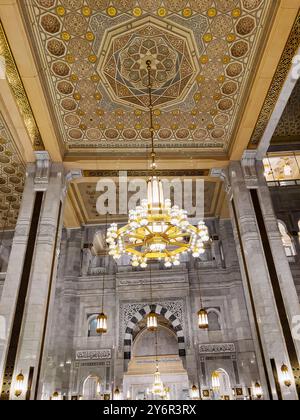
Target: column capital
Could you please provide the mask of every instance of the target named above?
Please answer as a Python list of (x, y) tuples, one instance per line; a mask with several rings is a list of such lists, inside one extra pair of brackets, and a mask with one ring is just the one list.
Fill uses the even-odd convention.
[(35, 154), (36, 158), (34, 184), (36, 192), (37, 191), (44, 191), (47, 189), (49, 181), (51, 165), (51, 161), (49, 153), (46, 151), (36, 151)]
[(225, 191), (229, 197), (230, 199), (232, 195), (232, 188), (230, 180), (229, 172), (228, 168), (223, 168), (220, 173), (220, 178), (222, 179), (224, 186)]
[(257, 160), (257, 150), (246, 150), (243, 155), (241, 162), (241, 164), (245, 181), (246, 184), (248, 188), (253, 187), (257, 187), (258, 185), (258, 181), (256, 164)]

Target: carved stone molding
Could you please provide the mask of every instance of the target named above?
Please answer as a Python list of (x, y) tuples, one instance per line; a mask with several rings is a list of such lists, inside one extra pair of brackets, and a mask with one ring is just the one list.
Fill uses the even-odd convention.
[(100, 350), (80, 350), (76, 351), (76, 359), (77, 361), (84, 360), (96, 360), (111, 359), (112, 357), (112, 353), (111, 349), (102, 349)]
[(246, 150), (243, 155), (241, 163), (242, 168), (244, 177), (247, 187), (253, 187), (257, 186), (258, 180), (256, 166), (257, 151), (255, 150)]
[[(136, 313), (142, 309), (147, 305), (149, 305), (149, 302), (143, 301), (144, 302), (128, 303), (120, 303), (120, 316), (119, 339), (119, 347), (121, 348), (123, 344), (124, 333), (130, 320), (134, 317)], [(180, 322), (183, 327), (187, 326), (187, 317), (185, 303), (185, 299), (180, 299), (165, 300), (161, 300), (152, 302), (165, 308), (173, 314)], [(185, 333), (187, 345), (189, 341), (188, 336), (188, 328), (185, 328), (184, 335)]]
[(199, 353), (202, 354), (211, 354), (230, 353), (234, 353), (236, 352), (236, 348), (234, 343), (214, 343), (212, 344), (200, 344), (199, 347)]
[(43, 190), (47, 189), (47, 188), (49, 181), (51, 165), (50, 157), (48, 152), (44, 151), (37, 151), (39, 152), (35, 152), (36, 158), (36, 168), (35, 177), (34, 181), (36, 190)]

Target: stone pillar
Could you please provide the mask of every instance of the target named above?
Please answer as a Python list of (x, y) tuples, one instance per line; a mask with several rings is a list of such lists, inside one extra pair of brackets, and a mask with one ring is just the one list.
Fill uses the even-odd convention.
[[(62, 219), (61, 214), (62, 203), (64, 199), (64, 172), (62, 164), (51, 163), (47, 152), (36, 152), (36, 163), (28, 165), (26, 181), (21, 208), (17, 224), (10, 258), (7, 270), (7, 276), (0, 304), (0, 314), (6, 321), (6, 340), (0, 349), (0, 376), (3, 394), (0, 398), (9, 399), (17, 398), (14, 395), (15, 378), (21, 370), (24, 374), (26, 389), (29, 382), (31, 390), (30, 398), (34, 399), (41, 368), (42, 354), (44, 346), (48, 311), (51, 298), (51, 291), (55, 285), (56, 264), (59, 246), (59, 237)], [(23, 392), (19, 399), (29, 398), (29, 393)], [(11, 384), (6, 382), (8, 374), (12, 374)], [(16, 335), (16, 328), (20, 324), (19, 331)]]
[[(229, 197), (232, 216), (236, 231), (237, 246), (241, 264), (245, 293), (256, 350), (258, 357), (258, 364), (265, 395), (276, 400), (281, 393), (282, 399), (298, 399), (295, 381), (289, 389), (283, 384), (280, 375), (280, 369), (283, 363), (287, 364), (292, 377), (292, 368), (291, 353), (288, 349), (287, 337), (292, 331), (294, 317), (300, 315), (300, 309), (295, 287), (282, 244), (267, 185), (263, 176), (263, 170), (261, 162), (257, 162), (254, 154), (247, 154), (242, 162), (231, 162), (227, 174), (227, 190)], [(287, 317), (287, 324), (282, 319), (282, 309), (278, 304), (278, 296), (281, 292)], [(259, 200), (259, 206), (254, 201), (251, 189), (258, 193)], [(299, 342), (292, 340), (299, 360)], [(273, 258), (275, 263), (276, 273), (272, 273), (270, 266)], [(275, 277), (279, 279), (279, 285), (274, 291)], [(259, 217), (257, 206), (260, 207), (263, 216)], [(267, 247), (271, 248), (271, 257), (267, 251)], [(267, 235), (262, 231), (265, 224)], [(278, 374), (278, 381), (275, 380)]]

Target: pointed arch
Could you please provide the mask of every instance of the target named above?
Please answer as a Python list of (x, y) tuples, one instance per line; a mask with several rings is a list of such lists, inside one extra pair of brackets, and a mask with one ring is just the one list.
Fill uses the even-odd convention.
[(134, 329), (138, 323), (144, 319), (152, 310), (158, 315), (162, 316), (169, 321), (173, 328), (176, 334), (178, 343), (179, 355), (181, 357), (186, 357), (186, 347), (184, 334), (182, 326), (178, 318), (167, 309), (158, 304), (154, 304), (152, 305), (146, 305), (135, 314), (128, 323), (125, 331), (124, 344), (124, 360), (128, 362), (131, 358), (131, 350), (133, 339), (133, 335)]

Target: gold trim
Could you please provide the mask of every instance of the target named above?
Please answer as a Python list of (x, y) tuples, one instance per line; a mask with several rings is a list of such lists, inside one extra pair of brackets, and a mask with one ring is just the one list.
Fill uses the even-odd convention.
[(17, 104), (24, 122), (26, 128), (32, 143), (33, 149), (36, 150), (45, 150), (43, 142), (34, 116), (22, 81), (13, 56), (1, 21), (0, 19), (0, 55), (4, 56), (5, 59), (7, 80)]
[(280, 60), (280, 61), (268, 92), (254, 130), (248, 145), (248, 149), (256, 149), (259, 145), (275, 107), (280, 95), (281, 91), (291, 67), (293, 58), (298, 50), (300, 42), (300, 8), (298, 14)]
[[(208, 169), (199, 169), (195, 170), (157, 170), (156, 173), (158, 177), (178, 177), (182, 176), (189, 177), (187, 176), (194, 177), (208, 177), (210, 172)], [(83, 170), (83, 178), (90, 177), (95, 178), (108, 177), (117, 177), (120, 175), (120, 171), (114, 170)], [(137, 177), (137, 176), (146, 178), (151, 176), (151, 170), (147, 171), (148, 170), (127, 170), (127, 177)]]

